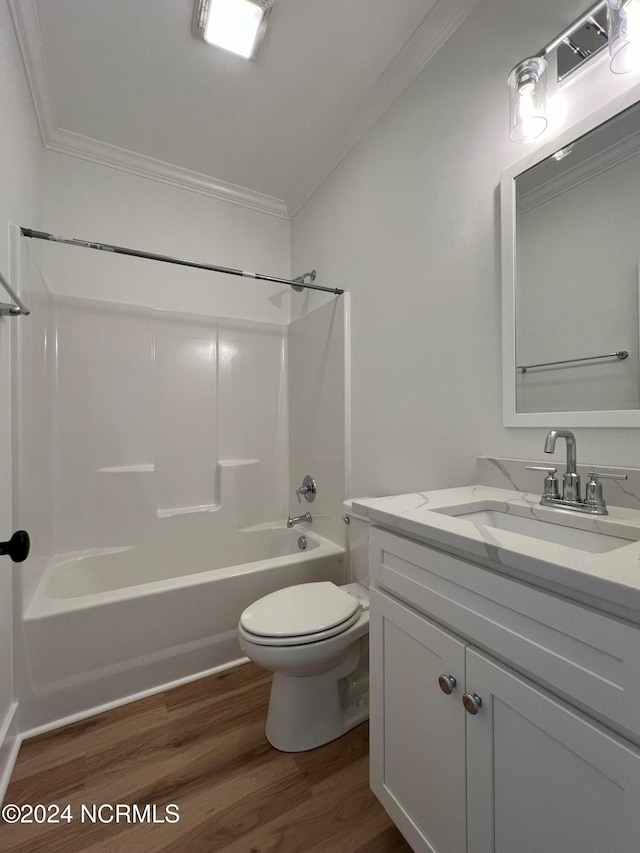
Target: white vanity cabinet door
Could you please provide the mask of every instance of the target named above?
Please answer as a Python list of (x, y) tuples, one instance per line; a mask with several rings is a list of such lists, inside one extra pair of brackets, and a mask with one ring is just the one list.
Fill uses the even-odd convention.
[[(371, 787), (415, 851), (434, 853), (466, 853), (465, 713), (461, 700), (465, 678), (465, 642), (377, 590), (372, 589), (370, 618), (371, 666)], [(444, 693), (438, 684), (440, 675), (455, 677), (456, 685), (450, 694)]]
[(640, 849), (640, 752), (577, 711), (471, 647), (466, 648), (466, 689), (481, 696), (482, 705), (476, 716), (467, 715), (468, 853), (615, 853), (637, 853)]

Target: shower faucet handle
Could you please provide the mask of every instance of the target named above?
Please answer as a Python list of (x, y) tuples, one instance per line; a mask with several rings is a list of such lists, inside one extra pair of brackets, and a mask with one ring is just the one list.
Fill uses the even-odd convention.
[(303, 480), (303, 484), (296, 489), (296, 495), (299, 503), (303, 502), (300, 497), (304, 496), (308, 502), (313, 502), (316, 496), (317, 490), (316, 484), (314, 480), (310, 475), (306, 475)]

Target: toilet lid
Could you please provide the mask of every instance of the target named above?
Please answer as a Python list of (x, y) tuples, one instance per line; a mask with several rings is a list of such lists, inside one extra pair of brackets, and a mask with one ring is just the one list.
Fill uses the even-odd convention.
[(255, 635), (278, 638), (289, 637), (298, 637), (323, 632), (341, 625), (354, 617), (358, 610), (358, 600), (330, 582), (318, 582), (298, 585), (277, 591), (260, 599), (246, 609), (241, 616), (240, 623), (245, 629)]

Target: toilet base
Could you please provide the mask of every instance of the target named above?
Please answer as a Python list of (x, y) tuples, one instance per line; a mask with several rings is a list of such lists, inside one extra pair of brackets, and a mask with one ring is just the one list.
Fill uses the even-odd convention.
[(299, 752), (314, 749), (340, 737), (369, 717), (368, 679), (367, 671), (357, 671), (360, 656), (357, 642), (352, 651), (340, 665), (327, 673), (311, 676), (290, 676), (278, 672), (274, 673), (265, 733), (270, 745), (283, 752)]

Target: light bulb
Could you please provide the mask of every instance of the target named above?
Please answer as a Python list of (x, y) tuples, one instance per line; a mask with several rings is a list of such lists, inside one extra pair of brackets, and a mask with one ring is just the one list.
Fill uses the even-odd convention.
[(640, 69), (640, 0), (608, 0), (607, 7), (609, 38), (610, 66), (612, 73), (623, 74)]
[(546, 76), (547, 64), (545, 59), (540, 56), (522, 61), (509, 75), (510, 107), (510, 138), (515, 142), (525, 142), (536, 138), (542, 134), (547, 127), (546, 106)]
[(211, 44), (224, 48), (246, 58), (252, 55), (256, 38), (264, 15), (264, 9), (249, 0), (211, 0), (203, 38)]

